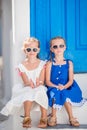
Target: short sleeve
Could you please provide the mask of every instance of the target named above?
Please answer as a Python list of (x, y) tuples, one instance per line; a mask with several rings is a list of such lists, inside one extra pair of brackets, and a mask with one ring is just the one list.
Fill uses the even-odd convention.
[(21, 72), (25, 72), (26, 71), (23, 65), (21, 64), (20, 63), (17, 67)]

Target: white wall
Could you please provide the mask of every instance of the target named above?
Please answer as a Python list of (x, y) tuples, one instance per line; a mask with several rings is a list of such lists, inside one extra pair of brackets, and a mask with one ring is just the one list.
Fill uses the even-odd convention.
[(12, 33), (13, 37), (12, 52), (12, 74), (13, 84), (17, 83), (18, 81), (17, 72), (16, 74), (15, 68), (23, 58), (24, 55), (23, 54), (22, 49), (21, 51), (22, 45), (22, 44), (25, 38), (29, 36), (30, 36), (30, 16), (29, 18), (30, 14), (30, 9), (29, 11), (30, 4), (29, 0), (12, 0)]
[(81, 74), (75, 74), (74, 79), (76, 80), (80, 87), (82, 91), (83, 97), (87, 99), (87, 73), (83, 73)]

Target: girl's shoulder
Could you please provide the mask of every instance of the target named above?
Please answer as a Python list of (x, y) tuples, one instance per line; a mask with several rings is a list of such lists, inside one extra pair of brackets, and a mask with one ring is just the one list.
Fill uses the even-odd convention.
[(27, 59), (26, 59), (24, 60), (19, 64), (21, 64), (25, 66), (27, 62)]
[(52, 61), (48, 60), (50, 61), (47, 61), (47, 64), (52, 64)]
[(68, 63), (72, 63), (74, 62), (70, 59), (66, 59), (64, 60)]
[(52, 61), (47, 61), (46, 63), (46, 67), (50, 67), (52, 65)]
[(26, 64), (26, 59), (22, 61), (17, 65), (19, 66), (23, 66), (21, 65), (25, 66)]

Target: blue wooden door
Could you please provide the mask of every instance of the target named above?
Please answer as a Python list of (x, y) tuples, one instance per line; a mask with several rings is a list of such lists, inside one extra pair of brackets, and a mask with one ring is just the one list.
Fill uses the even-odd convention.
[(49, 41), (52, 37), (57, 36), (61, 36), (65, 38), (67, 46), (67, 49), (65, 53), (65, 57), (69, 58), (69, 59), (73, 60), (74, 64), (74, 70), (76, 73), (87, 72), (87, 0), (30, 0), (30, 32), (31, 36), (35, 36), (36, 37), (40, 40), (41, 44), (41, 48), (40, 57), (43, 59), (48, 59), (49, 57)]

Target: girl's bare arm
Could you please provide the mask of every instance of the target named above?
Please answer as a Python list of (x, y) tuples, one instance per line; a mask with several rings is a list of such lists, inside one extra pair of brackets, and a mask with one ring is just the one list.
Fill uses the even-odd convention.
[(34, 87), (34, 83), (33, 83), (32, 79), (28, 79), (27, 75), (26, 74), (26, 73), (20, 71), (20, 70), (19, 68), (19, 73), (21, 73), (21, 75), (20, 75), (22, 79), (25, 86), (29, 86), (33, 88)]
[(72, 85), (74, 77), (73, 68), (73, 64), (70, 60), (69, 62), (69, 80), (64, 86), (65, 89), (70, 87)]
[(50, 81), (51, 69), (52, 63), (50, 62), (48, 62), (46, 66), (46, 85), (52, 87), (58, 88), (58, 86), (54, 84)]

